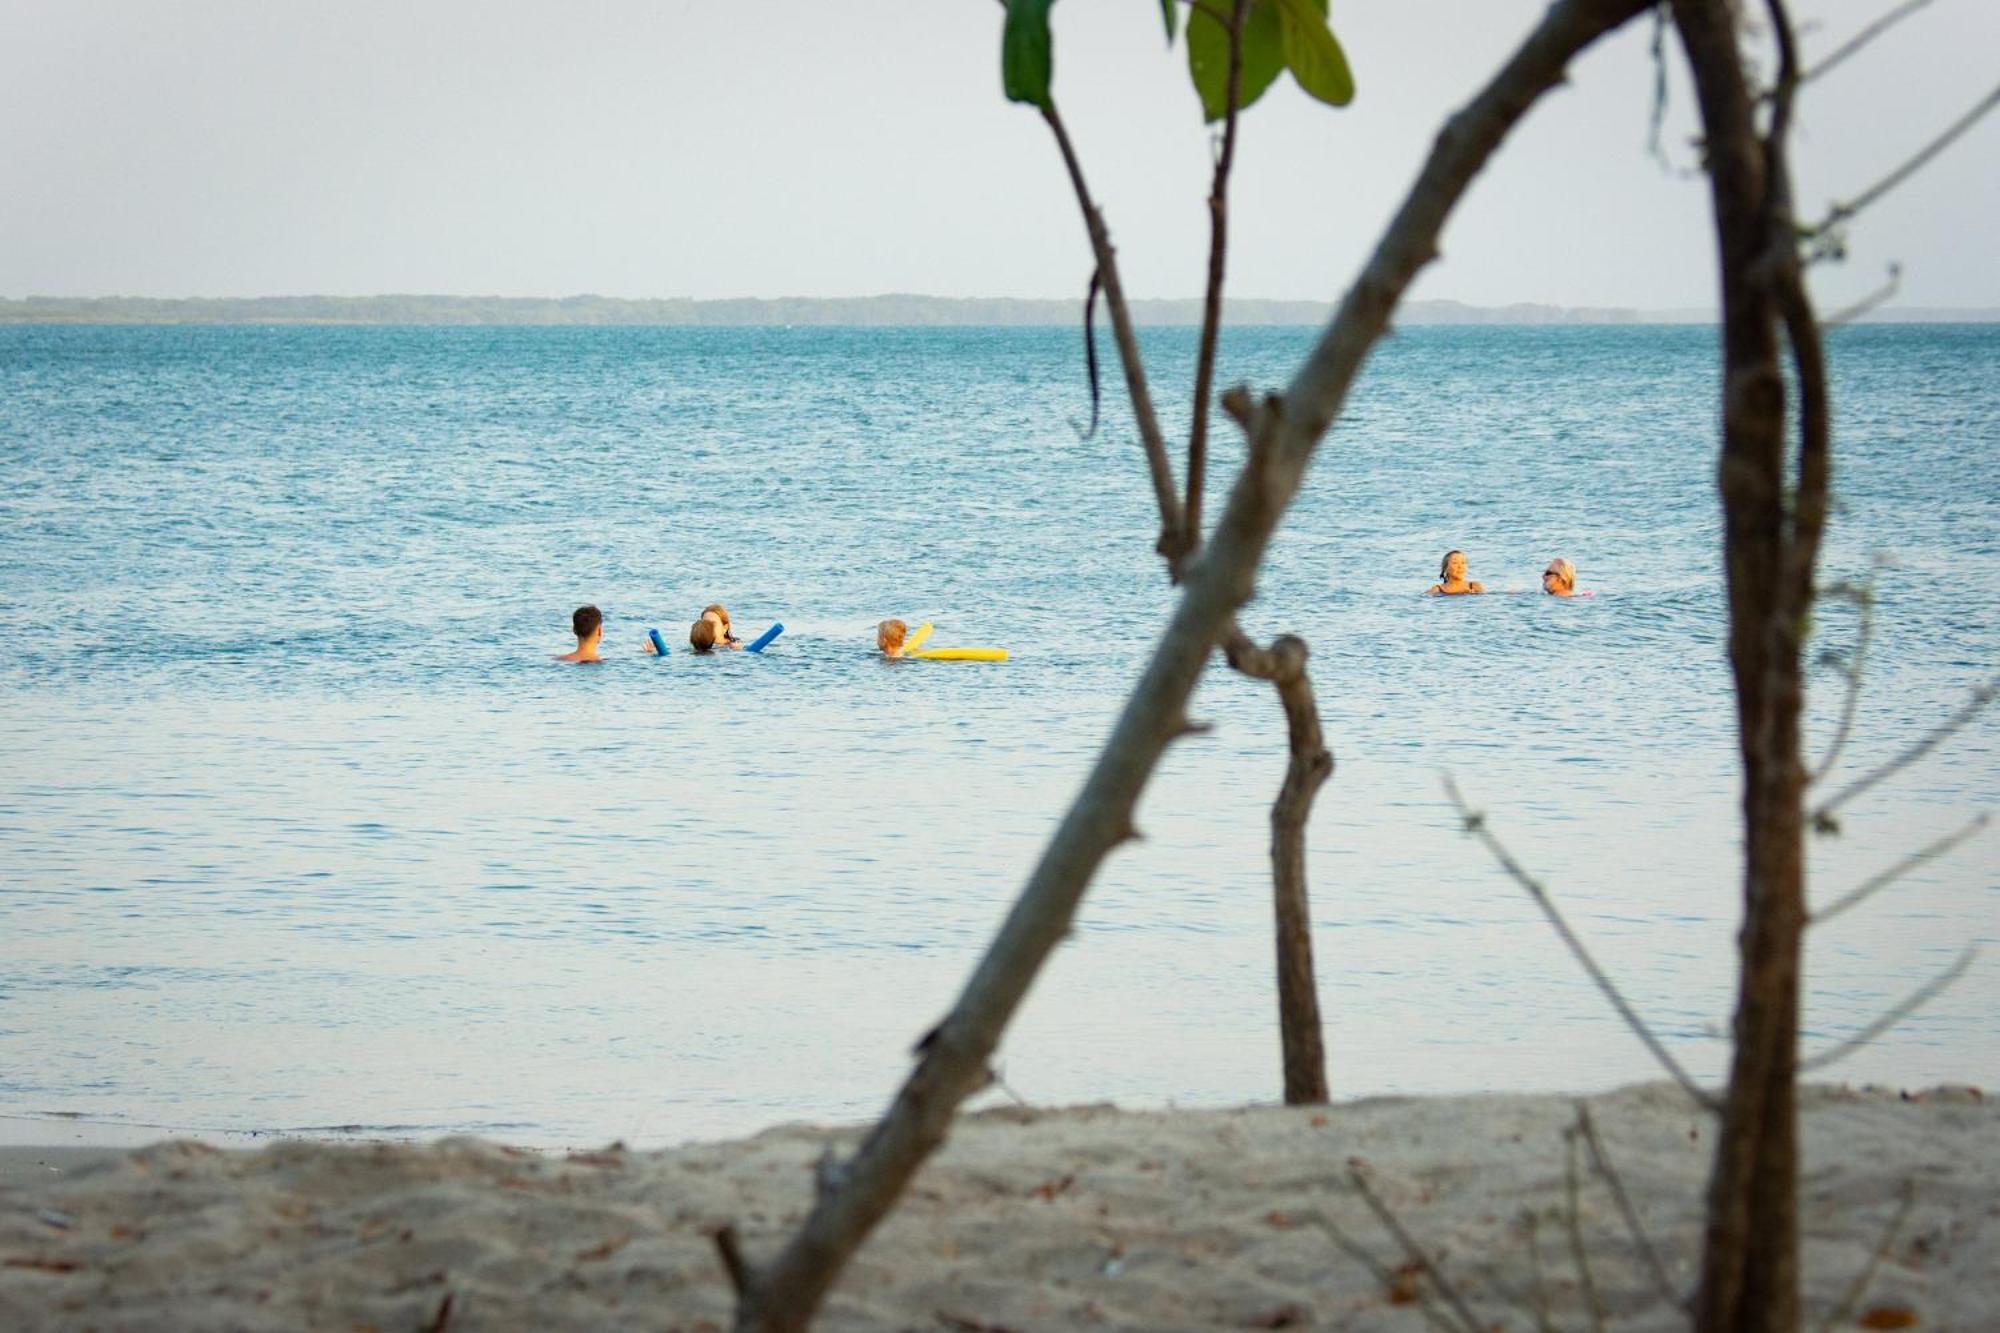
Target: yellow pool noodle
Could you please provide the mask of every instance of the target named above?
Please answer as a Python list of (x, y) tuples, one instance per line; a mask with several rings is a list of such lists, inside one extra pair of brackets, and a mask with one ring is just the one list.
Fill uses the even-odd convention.
[(944, 647), (946, 648), (926, 649), (904, 655), (927, 660), (956, 661), (1007, 661), (1009, 656), (1008, 650), (1002, 648), (980, 647)]
[(925, 622), (907, 637), (902, 649), (904, 655), (911, 655), (921, 648), (932, 632), (934, 627), (932, 622)]

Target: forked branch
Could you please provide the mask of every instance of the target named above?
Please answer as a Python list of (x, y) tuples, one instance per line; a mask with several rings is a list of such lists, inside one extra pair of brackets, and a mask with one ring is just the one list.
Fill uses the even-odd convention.
[(887, 1111), (776, 1257), (751, 1269), (735, 1320), (739, 1333), (806, 1328), (847, 1260), (892, 1207), (921, 1163), (943, 1142), (959, 1103), (980, 1085), (1001, 1035), (1046, 958), (1067, 933), (1080, 900), (1105, 856), (1127, 836), (1135, 807), (1167, 745), (1179, 732), (1189, 698), (1211, 653), (1250, 594), (1268, 543), (1363, 364), (1417, 272), (1436, 255), (1440, 229), (1476, 175), (1537, 98), (1561, 81), (1571, 58), (1648, 7), (1647, 0), (1559, 0), (1497, 74), (1439, 135), (1414, 185), (1330, 324), (1273, 412), (1272, 441), (1237, 478), (1212, 538), (1187, 571), (1180, 598), (1110, 737), (988, 951)]

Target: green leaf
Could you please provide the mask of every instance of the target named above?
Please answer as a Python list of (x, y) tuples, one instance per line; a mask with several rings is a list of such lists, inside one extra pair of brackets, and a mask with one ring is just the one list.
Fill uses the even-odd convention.
[[(1226, 117), (1229, 44), (1227, 28), (1201, 7), (1190, 11), (1185, 32), (1191, 78), (1201, 100), (1205, 119), (1211, 123)], [(1250, 107), (1265, 92), (1286, 64), (1279, 17), (1270, 0), (1255, 0), (1246, 19), (1242, 39), (1239, 109)], [(1230, 0), (1215, 0), (1226, 5)]]
[(1049, 12), (1054, 0), (1008, 0), (1003, 33), (1003, 89), (1008, 100), (1030, 104), (1045, 109), (1049, 109), (1052, 74), (1052, 41), (1049, 25)]
[(1159, 0), (1168, 43), (1170, 47), (1176, 35), (1177, 0)]
[(1355, 95), (1354, 81), (1343, 50), (1328, 25), (1326, 0), (1274, 0), (1280, 25), (1284, 60), (1300, 87), (1315, 99), (1337, 107), (1349, 105)]

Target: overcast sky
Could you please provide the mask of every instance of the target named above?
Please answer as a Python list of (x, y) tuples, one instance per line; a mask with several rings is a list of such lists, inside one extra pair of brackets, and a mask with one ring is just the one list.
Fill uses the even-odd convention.
[[(997, 67), (1001, 8), (990, 0), (610, 0), (272, 3), (267, 0), (0, 0), (0, 296), (362, 294), (392, 292), (653, 297), (940, 295), (1075, 296), (1088, 278), (1087, 250), (1053, 143), (1032, 111), (1002, 101)], [(1652, 80), (1647, 20), (1578, 62), (1571, 87), (1544, 101), (1460, 210), (1416, 295), (1473, 302), (1670, 307), (1713, 304), (1706, 193), (1700, 180), (1665, 170), (1645, 153)], [(1245, 296), (1332, 300), (1351, 278), (1440, 124), (1534, 23), (1543, 0), (1333, 0), (1360, 94), (1345, 111), (1317, 105), (1284, 79), (1247, 115), (1236, 183), (1230, 291)], [(1209, 144), (1179, 50), (1166, 51), (1155, 0), (1067, 0), (1057, 6), (1056, 92), (1112, 226), (1134, 296), (1192, 296), (1202, 285)], [(2000, 61), (2000, 2), (1938, 0), (1804, 94), (1798, 166), (1800, 205), (1813, 213), (1873, 182), (1993, 87)], [(1905, 264), (1902, 304), (2000, 307), (2000, 116), (1994, 116), (1857, 223), (1849, 262), (1815, 275), (1821, 301), (1835, 305), (1876, 286), (1890, 260)], [(1893, 1), (1798, 0), (1809, 52), (1828, 51)], [(1690, 99), (1676, 49), (1667, 139), (1675, 166), (1689, 167)]]

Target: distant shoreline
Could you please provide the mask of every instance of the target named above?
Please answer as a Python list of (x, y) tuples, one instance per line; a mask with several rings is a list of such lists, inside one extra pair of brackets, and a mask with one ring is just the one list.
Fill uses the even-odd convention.
[[(359, 297), (293, 296), (222, 298), (48, 297), (0, 298), (0, 324), (235, 325), (638, 326), (1073, 326), (1081, 316), (1080, 300), (942, 297), (893, 294), (854, 298), (630, 299), (587, 295), (557, 298), (390, 295)], [(1401, 325), (1602, 325), (1713, 324), (1714, 312), (1700, 309), (1652, 310), (1522, 304), (1490, 307), (1437, 300), (1406, 302), (1395, 317)], [(1227, 302), (1226, 319), (1231, 326), (1321, 326), (1334, 310), (1327, 302), (1243, 299)], [(1889, 307), (1867, 316), (1874, 323), (2000, 323), (2000, 308)], [(1133, 301), (1134, 322), (1148, 326), (1192, 326), (1200, 323), (1200, 303), (1192, 298)]]

